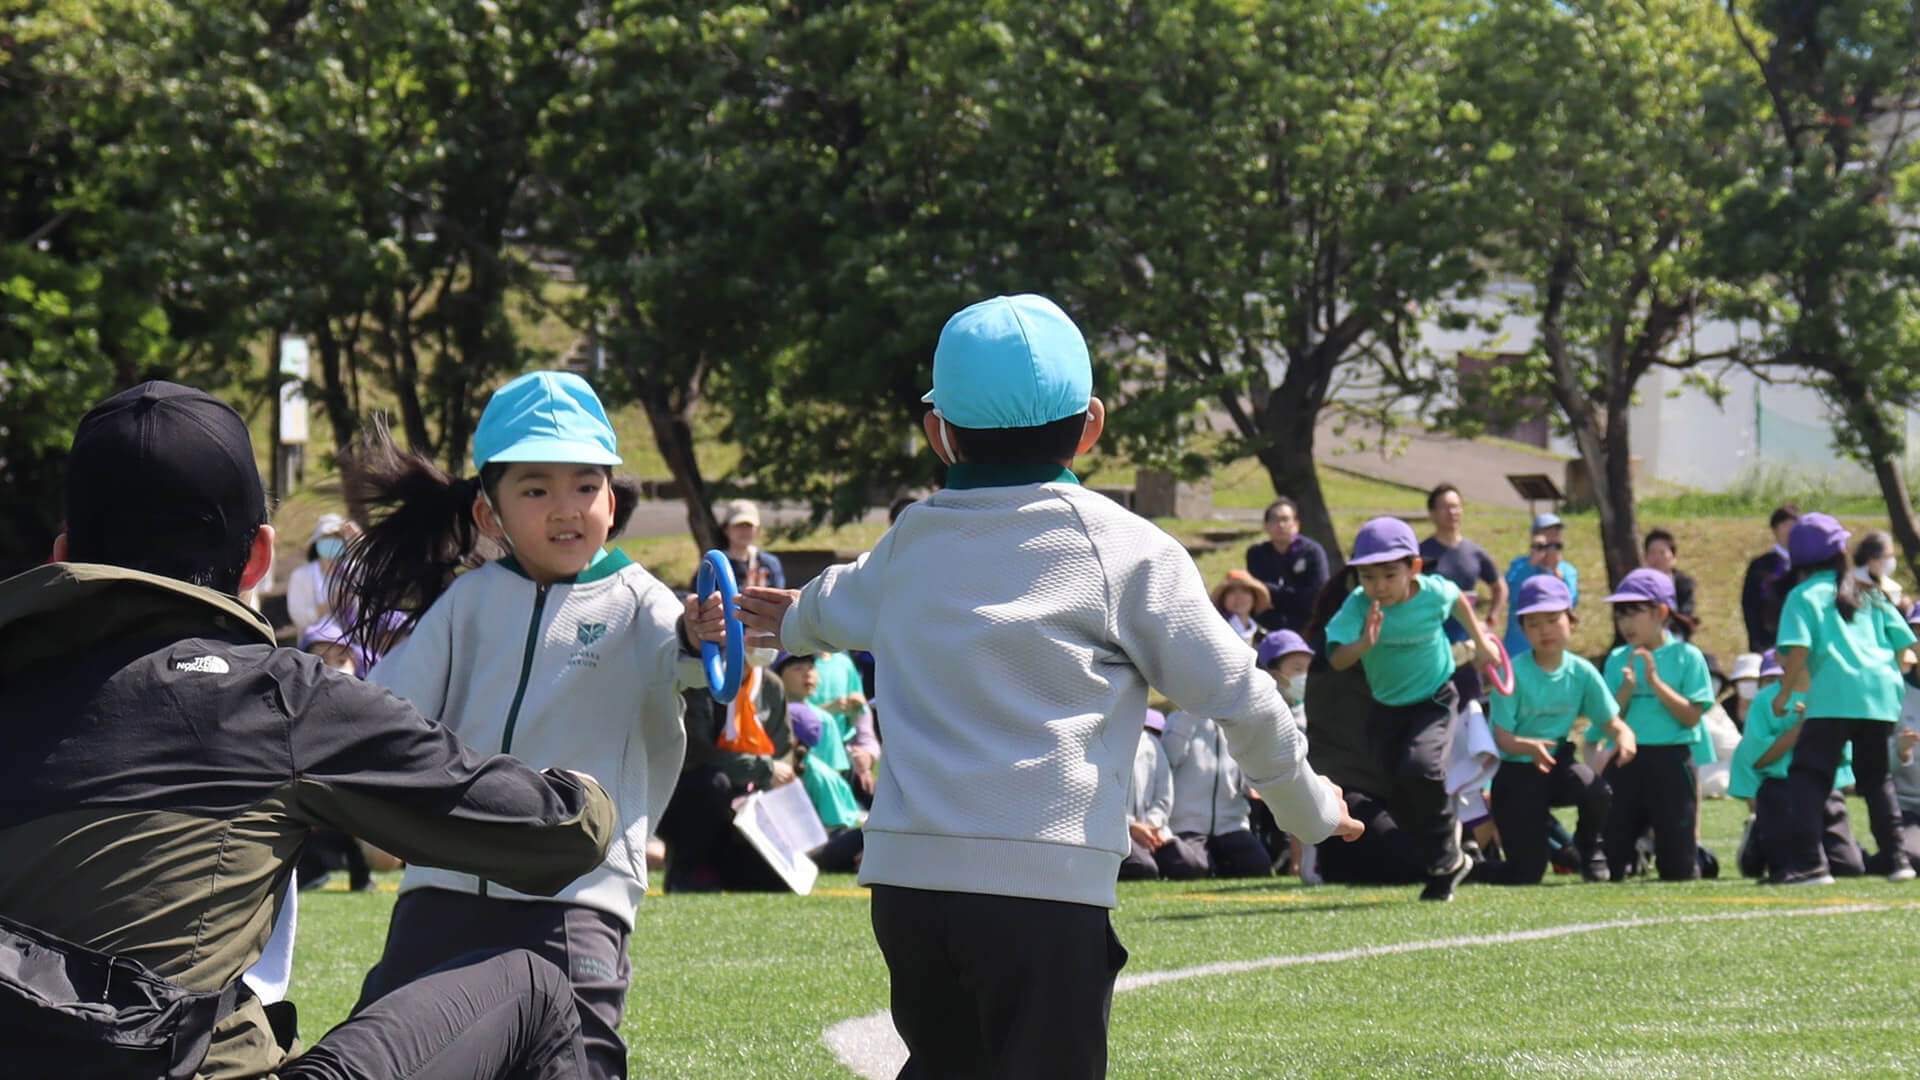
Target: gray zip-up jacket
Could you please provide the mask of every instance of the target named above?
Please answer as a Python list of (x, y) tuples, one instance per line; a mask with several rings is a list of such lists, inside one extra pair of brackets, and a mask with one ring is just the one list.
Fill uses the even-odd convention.
[(1250, 804), (1246, 794), (1248, 787), (1219, 727), (1212, 720), (1187, 713), (1169, 714), (1162, 744), (1172, 773), (1173, 807), (1169, 827), (1177, 834), (1221, 835), (1250, 828)]
[(950, 468), (947, 487), (904, 511), (870, 554), (816, 577), (785, 615), (780, 636), (790, 652), (873, 649), (885, 744), (860, 875), (861, 883), (1115, 906), (1119, 862), (1130, 849), (1125, 824), (1129, 779), (1150, 683), (1180, 707), (1219, 719), (1235, 755), (1282, 828), (1317, 843), (1338, 825), (1341, 804), (1331, 785), (1306, 768), (1305, 742), (1271, 679), (1257, 669), (1255, 654), (1218, 616), (1191, 556), (1167, 534), (1054, 466), (962, 464)]
[(1130, 823), (1139, 823), (1155, 827), (1167, 826), (1173, 806), (1174, 789), (1170, 768), (1161, 746), (1159, 737), (1143, 729), (1134, 759), (1129, 796), (1128, 818)]
[[(645, 843), (674, 789), (685, 751), (680, 690), (706, 682), (698, 658), (683, 651), (678, 629), (684, 598), (617, 550), (605, 554), (581, 575), (539, 587), (508, 558), (462, 574), (421, 619), (411, 636), (377, 665), (370, 676), (483, 752), (509, 753), (535, 767), (579, 770), (596, 778), (615, 802), (619, 826), (604, 862), (553, 897), (608, 912), (630, 926), (646, 886)], [(542, 899), (469, 874), (409, 865), (400, 891), (429, 887), (523, 900)]]

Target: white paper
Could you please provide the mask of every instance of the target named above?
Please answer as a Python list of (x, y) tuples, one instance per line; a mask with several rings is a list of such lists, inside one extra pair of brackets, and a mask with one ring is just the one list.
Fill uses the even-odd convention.
[(828, 836), (802, 784), (794, 781), (768, 791), (751, 793), (736, 811), (734, 824), (767, 862), (798, 895), (808, 895), (819, 872), (806, 853), (827, 842)]
[(1499, 768), (1500, 758), (1490, 725), (1477, 703), (1470, 703), (1457, 717), (1447, 761), (1447, 790), (1454, 795), (1482, 787)]

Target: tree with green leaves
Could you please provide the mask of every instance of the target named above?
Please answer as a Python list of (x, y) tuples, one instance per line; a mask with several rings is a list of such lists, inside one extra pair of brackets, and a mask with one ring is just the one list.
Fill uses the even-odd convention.
[(1552, 400), (1585, 461), (1597, 507), (1609, 579), (1617, 580), (1641, 562), (1631, 461), (1630, 414), (1640, 382), (1656, 368), (1691, 370), (1739, 359), (1734, 354), (1704, 355), (1685, 347), (1685, 330), (1728, 298), (1702, 278), (1703, 234), (1712, 227), (1720, 188), (1740, 166), (1737, 134), (1753, 122), (1751, 101), (1737, 93), (1735, 44), (1711, 11), (1690, 0), (1517, 0), (1497, 6), (1463, 33), (1458, 66), (1449, 77), (1449, 142), (1475, 162), (1469, 183), (1476, 197), (1471, 213), (1486, 224), (1485, 258), (1515, 280), (1500, 299), (1537, 323), (1537, 340), (1518, 361), (1459, 379), (1459, 404), (1444, 415), (1453, 426), (1473, 430), (1538, 400)]
[(1727, 0), (1723, 23), (1738, 39), (1745, 62), (1742, 75), (1763, 89), (1768, 123), (1754, 128), (1746, 141), (1754, 165), (1726, 192), (1713, 238), (1715, 274), (1746, 288), (1750, 299), (1735, 311), (1763, 327), (1757, 350), (1770, 360), (1804, 370), (1840, 420), (1835, 442), (1846, 455), (1871, 467), (1887, 507), (1894, 533), (1912, 566), (1920, 570), (1920, 528), (1906, 474), (1903, 412), (1920, 404), (1920, 248), (1913, 226), (1920, 209), (1920, 22), (1911, 3), (1894, 0), (1768, 0), (1747, 4)]

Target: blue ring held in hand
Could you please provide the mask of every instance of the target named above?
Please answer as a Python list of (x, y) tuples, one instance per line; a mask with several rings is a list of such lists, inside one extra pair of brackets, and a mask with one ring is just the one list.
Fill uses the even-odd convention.
[(737, 583), (726, 553), (716, 549), (707, 551), (697, 571), (695, 587), (701, 601), (717, 589), (721, 598), (725, 619), (725, 656), (723, 665), (721, 646), (709, 641), (701, 641), (702, 660), (712, 696), (721, 704), (730, 704), (738, 694), (745, 667), (744, 628), (736, 614)]

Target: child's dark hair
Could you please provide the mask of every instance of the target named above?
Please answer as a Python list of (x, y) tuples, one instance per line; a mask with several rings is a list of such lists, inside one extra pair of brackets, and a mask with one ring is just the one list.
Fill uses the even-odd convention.
[(1429, 511), (1433, 511), (1444, 496), (1450, 493), (1457, 496), (1461, 494), (1457, 486), (1450, 482), (1443, 482), (1430, 490), (1427, 496), (1426, 506)]
[[(387, 621), (394, 612), (405, 616), (399, 632), (408, 634), (459, 573), (508, 554), (502, 546), (481, 532), (473, 516), (473, 505), (482, 494), (493, 499), (509, 466), (490, 462), (476, 477), (451, 476), (421, 454), (398, 449), (384, 423), (370, 426), (344, 472), (349, 504), (362, 507), (369, 519), (366, 531), (345, 550), (334, 578), (331, 601), (347, 625), (349, 641), (373, 652), (396, 630)], [(606, 471), (615, 497), (610, 537), (620, 534), (641, 496), (637, 482), (614, 474)]]
[(1032, 427), (981, 429), (970, 429), (949, 425), (954, 448), (965, 462), (984, 464), (1032, 464), (1070, 461), (1076, 456), (1087, 421), (1087, 413), (1080, 412), (1056, 421)]
[(1677, 541), (1671, 532), (1663, 528), (1656, 528), (1647, 533), (1643, 542), (1643, 551), (1649, 550), (1657, 542), (1665, 542), (1672, 552), (1677, 555), (1678, 551)]
[(1769, 520), (1769, 528), (1776, 529), (1783, 523), (1797, 521), (1801, 515), (1797, 504), (1790, 502), (1782, 504), (1773, 511)]
[(1856, 547), (1852, 560), (1854, 566), (1859, 567), (1867, 566), (1891, 554), (1893, 550), (1893, 539), (1887, 532), (1880, 530), (1873, 530), (1866, 533)]
[(1349, 565), (1330, 577), (1315, 599), (1307, 632), (1304, 637), (1318, 654), (1324, 654), (1325, 633), (1328, 625), (1357, 586), (1357, 570)]
[(1791, 577), (1796, 586), (1816, 573), (1827, 571), (1834, 573), (1836, 580), (1835, 603), (1843, 619), (1851, 621), (1854, 615), (1869, 602), (1870, 598), (1858, 578), (1851, 573), (1848, 556), (1843, 550), (1824, 563), (1795, 567)]

